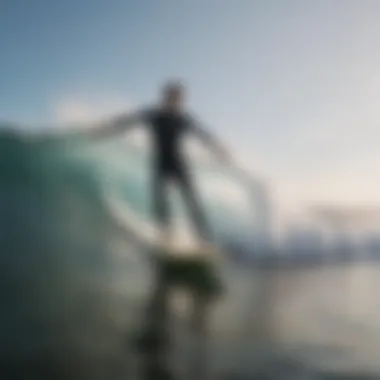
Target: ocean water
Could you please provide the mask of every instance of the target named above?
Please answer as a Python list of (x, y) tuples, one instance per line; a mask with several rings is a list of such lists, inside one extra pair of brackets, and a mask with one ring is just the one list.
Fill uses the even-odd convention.
[[(148, 157), (139, 149), (114, 141), (99, 145), (69, 136), (59, 138), (41, 139), (4, 128), (0, 134), (0, 289), (1, 308), (0, 319), (0, 379), (132, 379), (136, 371), (136, 358), (131, 347), (131, 336), (141, 325), (145, 299), (150, 289), (151, 273), (149, 253), (137, 246), (115, 216), (115, 206), (140, 228), (148, 228), (150, 219), (147, 163)], [(264, 270), (238, 266), (227, 261), (222, 269), (228, 292), (215, 308), (212, 317), (212, 342), (210, 350), (210, 363), (220, 378), (328, 379), (328, 373), (356, 374), (363, 379), (364, 373), (379, 373), (379, 331), (378, 317), (380, 306), (376, 297), (379, 271), (375, 265), (363, 264), (285, 268), (278, 267)], [(209, 199), (218, 200), (220, 193), (215, 192), (205, 201), (216, 231), (222, 232), (226, 225), (220, 215), (228, 215), (233, 221), (236, 205), (222, 198), (214, 205)], [(197, 169), (199, 174), (229, 177), (233, 181), (229, 172), (209, 167)], [(177, 349), (178, 363), (187, 359), (186, 350)]]
[[(1, 310), (0, 317), (0, 378), (8, 372), (20, 377), (24, 368), (30, 379), (35, 374), (39, 379), (45, 372), (56, 378), (74, 378), (109, 379), (115, 376), (112, 371), (128, 371), (125, 367), (127, 362), (126, 335), (133, 328), (137, 313), (149, 289), (151, 269), (147, 252), (136, 246), (114, 215), (116, 210), (142, 229), (150, 227), (150, 218), (148, 157), (142, 150), (118, 141), (96, 144), (80, 136), (63, 135), (44, 138), (37, 133), (29, 135), (4, 126), (0, 130), (0, 233)], [(176, 214), (181, 217), (180, 213), (174, 199)], [(230, 218), (235, 213), (231, 205)], [(207, 168), (216, 175), (217, 170)], [(212, 194), (214, 202), (219, 197)], [(223, 212), (228, 213), (228, 204)]]

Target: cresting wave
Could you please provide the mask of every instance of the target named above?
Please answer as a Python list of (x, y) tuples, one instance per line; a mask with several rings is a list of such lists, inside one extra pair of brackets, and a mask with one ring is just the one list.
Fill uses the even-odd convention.
[[(4, 128), (0, 134), (0, 274), (1, 278), (0, 295), (2, 302), (0, 317), (0, 378), (57, 378), (111, 378), (109, 371), (114, 371), (120, 349), (120, 340), (123, 335), (123, 326), (117, 320), (124, 305), (109, 308), (111, 303), (116, 305), (117, 293), (114, 285), (118, 280), (117, 262), (112, 259), (117, 253), (114, 243), (122, 239), (121, 232), (116, 227), (104, 201), (103, 185), (99, 178), (99, 169), (85, 152), (86, 148), (82, 143), (82, 153), (76, 154), (74, 141), (41, 140)], [(123, 250), (132, 250), (124, 238)]]
[[(42, 139), (0, 126), (0, 294), (1, 303), (0, 324), (0, 379), (40, 380), (51, 379), (65, 380), (88, 379), (95, 380), (131, 378), (133, 363), (127, 340), (141, 318), (140, 312), (149, 287), (150, 267), (125, 230), (121, 229), (109, 207), (109, 197), (115, 197), (117, 205), (122, 203), (128, 206), (131, 213), (149, 222), (148, 192), (143, 190), (147, 180), (144, 168), (146, 160), (140, 150), (126, 149), (126, 145), (113, 141), (97, 146), (77, 138), (66, 137)], [(236, 368), (236, 363), (226, 359), (237, 357), (236, 350), (241, 349), (242, 364), (253, 351), (248, 332), (252, 326), (245, 328), (244, 318), (252, 313), (247, 301), (252, 295), (253, 286), (261, 277), (253, 280), (253, 271), (231, 267), (226, 277), (230, 294), (223, 300), (212, 324), (215, 339), (220, 350), (218, 366)], [(282, 366), (269, 354), (269, 364), (264, 363), (264, 374), (275, 372), (270, 378), (282, 379), (292, 367), (296, 374), (290, 378), (333, 378), (333, 376), (317, 376), (311, 369), (309, 377), (303, 368)], [(230, 343), (247, 337), (247, 347), (239, 343), (237, 348)], [(253, 360), (249, 360), (248, 374), (253, 364)]]
[(0, 265), (2, 310), (0, 314), (0, 378), (6, 378), (5, 374), (22, 379), (24, 375), (29, 379), (38, 378), (88, 378), (95, 379), (116, 378), (110, 373), (116, 369), (125, 370), (125, 332), (137, 309), (129, 303), (141, 303), (149, 286), (149, 267), (142, 259), (141, 253), (117, 223), (109, 207), (109, 196), (117, 197), (117, 202), (126, 204), (132, 213), (149, 222), (149, 194), (147, 189), (148, 171), (144, 169), (147, 162), (143, 153), (115, 140), (96, 145), (78, 137), (64, 136), (60, 137), (40, 138), (39, 134), (27, 134), (2, 125), (0, 129)]

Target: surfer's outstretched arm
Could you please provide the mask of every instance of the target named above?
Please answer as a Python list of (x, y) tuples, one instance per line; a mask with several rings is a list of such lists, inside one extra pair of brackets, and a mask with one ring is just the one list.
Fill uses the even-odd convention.
[(192, 132), (208, 147), (213, 151), (218, 158), (224, 161), (230, 161), (230, 155), (228, 151), (224, 145), (213, 135), (209, 131), (205, 126), (192, 117), (189, 117), (189, 127)]
[(138, 125), (137, 124), (146, 120), (146, 111), (140, 111), (128, 114), (123, 114), (119, 116), (105, 120), (74, 128), (62, 128), (50, 129), (41, 133), (29, 133), (28, 137), (30, 137), (41, 142), (47, 141), (58, 140), (63, 137), (66, 138), (76, 138), (76, 137), (88, 139), (94, 139), (96, 140), (111, 137), (116, 134), (126, 132)]
[(117, 117), (96, 124), (94, 128), (89, 129), (88, 133), (90, 137), (98, 139), (110, 137), (116, 134), (124, 133), (132, 129), (145, 120), (145, 111), (140, 111), (128, 114), (123, 114)]

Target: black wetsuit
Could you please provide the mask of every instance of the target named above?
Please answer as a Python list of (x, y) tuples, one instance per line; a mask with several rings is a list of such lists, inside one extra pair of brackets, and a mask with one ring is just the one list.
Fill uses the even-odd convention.
[[(163, 226), (169, 226), (170, 216), (168, 193), (166, 184), (168, 180), (174, 181), (181, 191), (188, 208), (193, 224), (197, 233), (201, 238), (209, 241), (213, 240), (212, 234), (194, 187), (190, 169), (184, 156), (182, 144), (185, 137), (190, 133), (196, 133), (202, 140), (211, 144), (215, 144), (212, 137), (204, 130), (200, 128), (193, 118), (184, 113), (173, 113), (158, 109), (153, 109), (137, 113), (127, 120), (120, 119), (120, 126), (122, 130), (127, 125), (133, 126), (140, 120), (148, 127), (151, 137), (153, 148), (152, 172), (153, 176), (153, 198), (154, 212), (158, 223)], [(156, 350), (161, 353), (169, 339), (168, 333), (167, 304), (168, 291), (172, 280), (170, 276), (171, 270), (164, 262), (158, 268), (156, 282), (147, 313), (147, 329), (138, 341), (138, 346), (143, 350)], [(197, 301), (193, 318), (196, 329), (202, 329), (205, 297), (201, 297)]]
[(139, 113), (139, 118), (149, 128), (152, 140), (153, 148), (153, 160), (152, 164), (153, 178), (153, 201), (154, 211), (157, 222), (164, 226), (168, 226), (170, 222), (170, 216), (169, 203), (166, 182), (170, 180), (176, 183), (179, 187), (186, 203), (195, 229), (200, 237), (207, 240), (211, 240), (211, 232), (198, 197), (194, 188), (190, 171), (183, 153), (182, 143), (185, 136), (189, 133), (195, 133), (204, 140), (211, 142), (211, 137), (203, 130), (198, 127), (197, 124), (191, 116), (185, 113), (173, 113), (169, 111), (157, 109), (151, 109)]

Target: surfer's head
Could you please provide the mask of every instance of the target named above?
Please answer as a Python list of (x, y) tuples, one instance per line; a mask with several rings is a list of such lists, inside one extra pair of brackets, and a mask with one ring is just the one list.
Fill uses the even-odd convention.
[(164, 107), (171, 110), (180, 110), (183, 105), (185, 97), (185, 88), (183, 84), (179, 81), (170, 81), (165, 84), (162, 91), (162, 102)]

